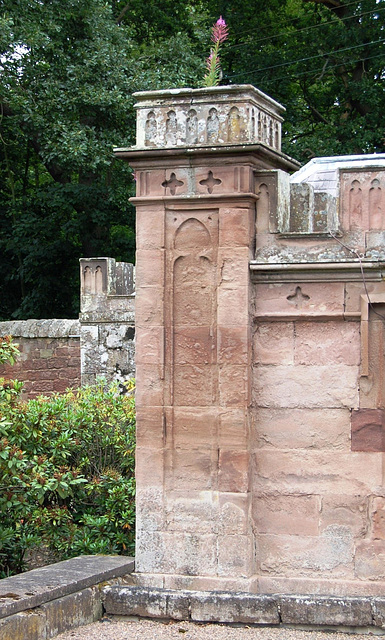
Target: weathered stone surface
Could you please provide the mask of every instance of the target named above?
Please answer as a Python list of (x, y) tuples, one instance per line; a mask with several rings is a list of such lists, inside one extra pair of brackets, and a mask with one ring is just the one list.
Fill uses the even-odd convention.
[(373, 622), (374, 626), (381, 627), (383, 630), (385, 627), (385, 598), (381, 597), (376, 597), (378, 598), (373, 598), (372, 603), (372, 608)]
[(258, 533), (285, 534), (290, 535), (317, 536), (319, 531), (319, 522), (320, 500), (319, 496), (273, 495), (255, 495), (253, 502), (253, 519)]
[[(344, 286), (343, 282), (323, 283), (298, 282), (298, 284), (278, 283), (273, 285), (263, 284), (256, 285), (255, 290), (255, 313), (256, 317), (272, 316), (282, 316), (286, 317), (297, 316), (311, 317), (316, 316), (324, 316), (339, 313), (343, 316), (344, 306)], [(298, 286), (300, 291), (296, 290)]]
[(362, 540), (357, 543), (355, 559), (355, 570), (356, 574), (359, 579), (385, 581), (385, 540)]
[(161, 589), (152, 588), (128, 587), (113, 586), (103, 589), (103, 603), (107, 614), (131, 616), (131, 615), (155, 618), (168, 619), (185, 620), (189, 618), (189, 597), (187, 593), (183, 593)]
[(46, 635), (45, 616), (41, 610), (38, 609), (21, 612), (0, 620), (0, 636), (2, 640), (32, 640), (46, 640), (48, 636)]
[(257, 324), (254, 336), (254, 350), (253, 361), (256, 364), (277, 365), (292, 365), (294, 362), (294, 323), (285, 323), (281, 322), (267, 323), (261, 323)]
[(82, 556), (0, 580), (0, 618), (28, 609), (39, 606), (53, 599), (77, 592), (90, 586), (131, 572), (134, 567), (133, 559), (120, 556)]
[(368, 409), (362, 408), (352, 411), (351, 419), (351, 445), (352, 451), (375, 452), (385, 452), (385, 409)]
[(191, 619), (198, 622), (210, 622), (214, 621), (227, 623), (278, 624), (279, 620), (278, 611), (276, 601), (273, 596), (260, 596), (241, 593), (228, 593), (219, 591), (215, 593), (196, 592), (192, 592), (191, 597)]
[(367, 535), (371, 518), (367, 516), (369, 509), (368, 504), (369, 500), (367, 496), (345, 495), (347, 494), (337, 495), (325, 495), (321, 497), (321, 507), (319, 519), (320, 532), (326, 529), (330, 526), (342, 526), (350, 531), (352, 536), (359, 539)]
[(316, 596), (318, 597), (306, 596), (282, 596), (278, 599), (281, 619), (283, 624), (301, 624), (329, 626), (343, 626), (366, 627), (372, 625), (372, 617), (371, 602), (369, 598), (339, 598)]
[(358, 323), (341, 321), (337, 322), (330, 321), (326, 323), (322, 322), (297, 322), (295, 326), (295, 363), (301, 365), (330, 365), (335, 364), (356, 365), (360, 365), (360, 328)]
[(45, 617), (45, 631), (47, 640), (54, 637), (63, 632), (95, 621), (101, 618), (103, 614), (103, 608), (101, 600), (100, 593), (98, 588), (91, 588), (48, 602), (40, 607)]
[(349, 408), (358, 406), (358, 367), (341, 364), (325, 366), (308, 366), (304, 365), (290, 366), (278, 366), (274, 367), (261, 365), (254, 368), (254, 392), (256, 400), (260, 406), (276, 408), (280, 407), (297, 408), (301, 407), (316, 408), (334, 408), (345, 407)]

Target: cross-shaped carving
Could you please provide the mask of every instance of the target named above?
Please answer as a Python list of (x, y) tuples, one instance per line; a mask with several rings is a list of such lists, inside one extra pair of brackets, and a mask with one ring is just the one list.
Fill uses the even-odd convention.
[(208, 193), (212, 194), (214, 186), (218, 185), (222, 183), (223, 182), (219, 179), (214, 178), (213, 173), (211, 170), (208, 173), (208, 177), (205, 179), (200, 181), (199, 184), (205, 186), (207, 186)]
[(176, 191), (176, 187), (183, 186), (184, 182), (177, 179), (175, 174), (176, 173), (172, 172), (169, 180), (165, 180), (161, 185), (165, 188), (169, 188), (170, 190), (171, 195), (175, 195)]
[(307, 295), (302, 293), (301, 287), (297, 286), (294, 294), (287, 296), (287, 300), (291, 303), (297, 308), (302, 308), (302, 305), (310, 299), (310, 296)]

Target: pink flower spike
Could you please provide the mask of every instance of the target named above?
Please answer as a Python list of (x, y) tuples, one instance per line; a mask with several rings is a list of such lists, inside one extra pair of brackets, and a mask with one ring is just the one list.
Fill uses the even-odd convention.
[(220, 17), (214, 25), (213, 24), (212, 36), (211, 38), (214, 43), (220, 43), (225, 41), (228, 37), (228, 28), (224, 20), (221, 15)]

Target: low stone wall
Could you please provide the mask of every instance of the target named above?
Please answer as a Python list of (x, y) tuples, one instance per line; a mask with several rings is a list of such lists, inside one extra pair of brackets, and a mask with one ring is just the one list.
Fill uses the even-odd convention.
[(134, 567), (133, 558), (118, 556), (81, 556), (1, 580), (0, 581), (0, 640), (48, 640), (63, 632), (96, 621), (103, 616), (103, 608), (101, 596), (101, 587), (107, 584), (112, 585), (127, 580)]
[(0, 322), (0, 335), (12, 335), (15, 342), (19, 344), (21, 356), (13, 366), (7, 365), (0, 366), (0, 376), (15, 378), (24, 382), (23, 397), (33, 398), (40, 394), (65, 391), (68, 387), (76, 387), (80, 385), (81, 381), (80, 352), (80, 324), (78, 320), (52, 319), (48, 320), (33, 320)]

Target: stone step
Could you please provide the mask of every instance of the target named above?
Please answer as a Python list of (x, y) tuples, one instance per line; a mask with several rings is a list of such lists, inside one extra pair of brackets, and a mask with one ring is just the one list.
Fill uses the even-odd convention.
[(171, 590), (155, 588), (113, 585), (103, 588), (103, 603), (106, 613), (112, 615), (135, 616), (164, 619), (187, 620), (198, 622), (211, 622), (265, 625), (301, 625), (321, 627), (333, 627), (360, 628), (377, 627), (377, 634), (380, 629), (385, 629), (385, 597), (347, 597), (288, 595), (265, 595), (219, 591), (212, 592), (181, 590)]

